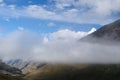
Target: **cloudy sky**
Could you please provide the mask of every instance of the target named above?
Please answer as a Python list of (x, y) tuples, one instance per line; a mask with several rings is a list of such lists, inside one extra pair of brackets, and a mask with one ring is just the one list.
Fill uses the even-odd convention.
[[(53, 45), (53, 48), (49, 50), (52, 51), (61, 53), (60, 52), (63, 46), (62, 44), (64, 43), (64, 45), (75, 41), (95, 31), (103, 25), (104, 25), (120, 18), (120, 0), (0, 0), (0, 49), (0, 53), (1, 53), (0, 57), (7, 56), (7, 55), (11, 56), (21, 54), (25, 55), (32, 52), (35, 53), (36, 51), (41, 54), (43, 51), (45, 55), (43, 57), (46, 55), (49, 56), (48, 52), (44, 52), (47, 51), (49, 46), (49, 45)], [(58, 49), (54, 50), (55, 46), (56, 48), (58, 45)], [(64, 51), (68, 51), (68, 47), (67, 49)], [(77, 50), (75, 49), (77, 53), (78, 51)], [(64, 46), (67, 47), (69, 46)], [(40, 51), (37, 50), (39, 49)]]
[(120, 10), (120, 0), (97, 0), (23, 0), (0, 0), (0, 33), (7, 33), (12, 31), (16, 29), (26, 29), (34, 32), (38, 32), (40, 34), (54, 32), (63, 29), (68, 29), (76, 31), (88, 31), (93, 27), (95, 27), (97, 29), (101, 26), (99, 25), (103, 25), (112, 21), (119, 19), (120, 15), (119, 16)]

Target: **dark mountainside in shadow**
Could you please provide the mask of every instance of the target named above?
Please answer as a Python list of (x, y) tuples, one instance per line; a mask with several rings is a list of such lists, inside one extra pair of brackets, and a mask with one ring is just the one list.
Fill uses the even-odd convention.
[(116, 21), (109, 24), (105, 25), (96, 31), (89, 35), (79, 40), (81, 41), (94, 42), (98, 43), (101, 42), (101, 43), (104, 42), (110, 42), (111, 44), (111, 41), (120, 41), (120, 19)]
[(110, 39), (119, 40), (120, 40), (120, 19), (114, 22), (104, 26), (99, 29), (95, 32), (90, 35), (93, 35), (93, 37), (102, 38), (106, 37)]

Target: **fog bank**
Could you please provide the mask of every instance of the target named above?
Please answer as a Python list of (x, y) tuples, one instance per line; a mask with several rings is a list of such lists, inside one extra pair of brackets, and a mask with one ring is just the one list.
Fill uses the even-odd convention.
[[(11, 33), (10, 34), (0, 38), (0, 57), (5, 60), (15, 59), (32, 60), (43, 62), (54, 62), (59, 63), (57, 62), (64, 63), (119, 63), (120, 61), (120, 46), (119, 42), (115, 42), (111, 41), (110, 44), (105, 44), (90, 42), (83, 42), (79, 40), (81, 38), (91, 33), (89, 32), (77, 32), (69, 30), (62, 30), (64, 31), (53, 32), (55, 33), (50, 33), (49, 35), (41, 37), (35, 33), (31, 33), (30, 31), (15, 31)], [(64, 32), (64, 36), (60, 34)], [(89, 39), (93, 39), (92, 37)]]

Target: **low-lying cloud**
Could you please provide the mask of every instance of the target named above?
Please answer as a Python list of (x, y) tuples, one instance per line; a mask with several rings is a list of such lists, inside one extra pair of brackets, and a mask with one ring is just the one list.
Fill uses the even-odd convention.
[[(35, 33), (34, 33), (27, 31), (23, 30), (25, 31), (16, 31), (9, 34), (5, 36), (0, 38), (0, 56), (1, 58), (6, 60), (13, 59), (22, 59), (27, 60), (29, 59), (38, 61), (43, 62), (51, 62), (70, 63), (119, 63), (120, 61), (120, 53), (119, 48), (120, 50), (120, 46), (118, 43), (112, 42), (111, 42), (110, 46), (109, 44), (105, 45), (105, 44), (92, 43), (88, 42), (82, 42), (78, 40), (81, 38), (89, 34), (91, 32), (78, 32), (73, 31), (69, 30), (62, 30), (49, 34), (49, 35), (42, 38), (38, 35)], [(80, 33), (83, 35), (81, 37)], [(64, 35), (61, 34), (64, 33)], [(84, 35), (82, 34), (84, 33)], [(75, 36), (77, 37), (74, 37)]]

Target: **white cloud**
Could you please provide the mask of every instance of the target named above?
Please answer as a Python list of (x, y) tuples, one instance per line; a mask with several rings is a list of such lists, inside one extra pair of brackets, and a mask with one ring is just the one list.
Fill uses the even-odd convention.
[[(1, 15), (12, 17), (18, 18), (21, 17), (30, 17), (39, 19), (43, 19), (56, 20), (69, 22), (80, 23), (104, 23), (112, 21), (120, 17), (115, 18), (116, 16), (114, 15), (120, 12), (119, 8), (120, 10), (120, 0), (99, 0), (101, 1), (95, 0), (97, 1), (93, 0), (76, 0), (78, 1), (72, 0), (54, 0), (56, 4), (54, 6), (58, 6), (56, 8), (54, 7), (54, 10), (52, 11), (41, 6), (37, 5), (31, 5), (24, 7), (17, 9), (19, 8), (17, 8), (13, 5), (9, 5), (1, 6), (0, 9), (1, 9), (0, 14)], [(65, 7), (69, 7), (70, 6), (74, 6), (73, 8), (65, 9)], [(48, 6), (48, 8), (53, 8), (50, 6)], [(65, 10), (60, 10), (63, 9)]]
[(0, 0), (0, 7), (5, 5), (3, 0)]
[(15, 31), (5, 36), (2, 36), (0, 39), (0, 45), (1, 43), (0, 48), (0, 57), (4, 59), (10, 59), (15, 58), (15, 59), (19, 58), (23, 59), (28, 58), (31, 53), (32, 52), (30, 52), (33, 47), (38, 44), (39, 44), (40, 39), (39, 38), (36, 34), (26, 31), (17, 31), (19, 30)]
[(98, 29), (95, 28), (93, 28), (87, 33), (90, 34), (96, 31)]
[[(33, 51), (35, 54), (33, 55), (33, 59), (40, 61), (52, 62), (69, 63), (119, 63), (120, 61), (119, 56), (120, 58), (120, 55), (119, 50), (120, 46), (116, 45), (113, 45), (114, 43), (114, 41), (112, 45), (106, 45), (96, 44), (90, 43), (76, 42), (68, 41), (70, 42), (58, 41), (53, 41), (55, 42), (48, 43), (41, 46), (39, 46), (35, 47)], [(39, 55), (41, 56), (38, 56)]]
[[(112, 43), (108, 45), (99, 44), (95, 43), (83, 42), (78, 41), (78, 38), (81, 37), (80, 33), (78, 32), (73, 31), (69, 30), (62, 30), (55, 33), (51, 33), (49, 36), (49, 37), (54, 36), (54, 39), (52, 40), (50, 40), (46, 37), (43, 38), (43, 41), (37, 34), (26, 31), (15, 31), (5, 36), (0, 38), (0, 57), (6, 59), (11, 59), (15, 58), (15, 59), (19, 58), (26, 59), (30, 58), (29, 60), (31, 59), (41, 61), (52, 62), (71, 63), (75, 62), (76, 63), (112, 63), (116, 63), (120, 62), (120, 50), (119, 52), (120, 47), (119, 43), (116, 43), (112, 41)], [(57, 35), (64, 38), (64, 39), (59, 39), (57, 36)], [(65, 35), (62, 34), (63, 32)], [(71, 38), (72, 36), (73, 38), (73, 39)], [(67, 40), (68, 38), (70, 40)], [(60, 32), (61, 34), (59, 34)], [(64, 40), (65, 38), (66, 40)], [(76, 40), (73, 40), (74, 39)]]
[[(90, 14), (93, 13), (93, 16), (95, 14), (102, 17), (105, 17), (112, 14), (114, 12), (120, 12), (119, 7), (120, 9), (120, 5), (118, 4), (120, 4), (120, 0), (113, 0), (115, 1), (111, 0), (76, 0), (78, 1), (74, 0), (53, 0), (57, 2), (55, 3), (58, 4), (59, 2), (59, 6), (61, 4), (66, 4), (67, 2), (68, 5), (72, 5), (78, 8), (79, 9), (83, 10), (87, 8), (90, 8), (87, 10), (82, 12), (86, 14), (87, 12), (87, 14), (90, 13)], [(116, 6), (113, 6), (114, 5)]]
[(19, 31), (23, 31), (25, 29), (23, 27), (19, 26), (18, 29)]
[(69, 2), (72, 0), (68, 1), (70, 0), (58, 0), (57, 2), (56, 0), (56, 5), (55, 6), (59, 9), (64, 9), (66, 7), (70, 7), (71, 5)]
[(14, 5), (9, 5), (8, 7), (13, 10), (17, 7)]
[(49, 23), (48, 24), (49, 27), (54, 27), (56, 24), (52, 22), (51, 22)]
[(51, 34), (50, 35), (51, 39), (54, 40), (68, 41), (74, 41), (78, 40), (83, 37), (95, 31), (97, 29), (93, 28), (88, 32), (78, 31), (76, 31), (78, 32), (67, 29), (60, 30)]
[(52, 19), (53, 17), (53, 20), (56, 15), (57, 17), (56, 13), (49, 11), (46, 10), (40, 6), (35, 5), (31, 5), (27, 7), (24, 9), (24, 11), (26, 15), (23, 16), (28, 16), (29, 18), (29, 16), (37, 18), (48, 19)]
[[(68, 42), (71, 41), (75, 41), (88, 34), (86, 33), (88, 32), (77, 32), (69, 30), (65, 29), (67, 30), (61, 30), (57, 32), (52, 33), (47, 36), (44, 36), (42, 40), (41, 36), (38, 36), (37, 34), (29, 32), (29, 31), (24, 30), (24, 28), (22, 27), (18, 27), (18, 30), (10, 33), (3, 37), (4, 36), (1, 36), (0, 41), (0, 57), (7, 59), (18, 58), (22, 58), (22, 59), (26, 58), (26, 59), (34, 55), (34, 49), (36, 49), (37, 45), (39, 49), (39, 46), (42, 47), (42, 45), (50, 44), (54, 42), (65, 42), (63, 41), (67, 42), (64, 40), (68, 40)], [(43, 54), (48, 55), (45, 53), (41, 54), (40, 52), (40, 55), (45, 55)], [(59, 39), (60, 37), (63, 38), (65, 39)], [(51, 41), (50, 39), (51, 37)], [(47, 47), (46, 48), (47, 50)]]
[(66, 41), (64, 42), (76, 41), (88, 35), (89, 34), (90, 34), (96, 31), (95, 27), (94, 29), (93, 27), (91, 30), (87, 32), (81, 31), (75, 31), (67, 29), (58, 30), (58, 31), (51, 33), (50, 33), (44, 37), (43, 38), (43, 43), (47, 43), (53, 41), (62, 41), (60, 42)]
[(49, 39), (45, 36), (43, 39), (43, 44), (49, 42)]

